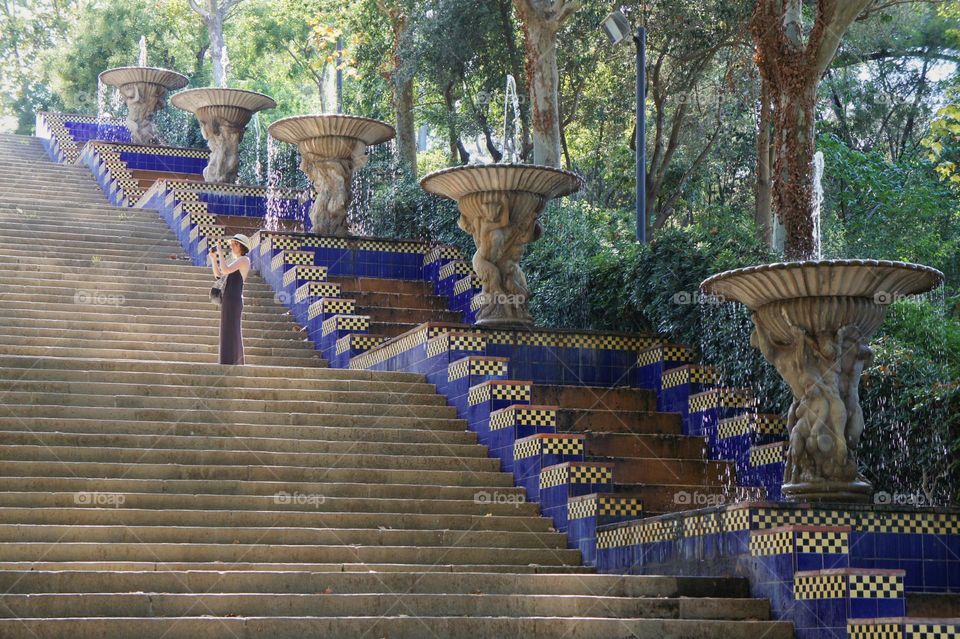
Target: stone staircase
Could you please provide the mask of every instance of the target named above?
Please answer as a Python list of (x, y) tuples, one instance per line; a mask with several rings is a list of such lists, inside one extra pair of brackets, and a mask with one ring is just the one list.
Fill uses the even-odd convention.
[[(206, 300), (210, 270), (192, 266), (165, 223), (153, 210), (112, 208), (85, 167), (51, 163), (36, 139), (5, 135), (0, 136), (0, 593), (0, 637), (86, 638), (367, 636), (372, 637), (673, 637), (776, 638), (792, 636), (791, 624), (769, 621), (769, 604), (750, 597), (745, 579), (594, 575), (514, 483), (421, 374), (330, 369), (255, 272), (245, 285), (244, 333), (247, 367), (216, 365), (218, 310)], [(398, 308), (385, 292), (341, 285), (370, 308)], [(400, 313), (395, 322), (422, 321)], [(428, 302), (422, 312), (443, 312)]]

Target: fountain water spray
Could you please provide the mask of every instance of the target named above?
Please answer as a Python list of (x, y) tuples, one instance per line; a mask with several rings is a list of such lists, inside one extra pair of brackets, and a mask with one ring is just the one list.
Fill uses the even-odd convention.
[[(519, 128), (518, 124), (521, 120), (521, 115), (515, 79), (512, 75), (507, 74), (504, 102), (503, 153), (501, 161), (505, 163), (512, 163), (516, 162), (518, 155), (517, 135)], [(513, 118), (511, 122), (509, 115), (511, 108), (513, 112)]]
[(146, 40), (145, 36), (141, 36), (139, 42), (139, 51), (138, 66), (143, 67), (147, 66), (147, 51)]
[(821, 214), (822, 205), (824, 198), (824, 194), (822, 186), (822, 181), (824, 169), (824, 157), (822, 151), (817, 151), (814, 156), (813, 189), (813, 207), (812, 216), (813, 228), (814, 250), (813, 259), (822, 260)]

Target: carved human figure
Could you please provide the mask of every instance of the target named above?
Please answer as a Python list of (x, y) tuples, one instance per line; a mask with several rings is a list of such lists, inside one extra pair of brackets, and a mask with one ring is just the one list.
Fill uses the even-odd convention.
[[(785, 316), (774, 316), (777, 327), (770, 326), (765, 315), (754, 313), (755, 328), (750, 340), (776, 368), (791, 389), (793, 400), (788, 412), (789, 448), (785, 462), (784, 479), (785, 491), (792, 485), (839, 484), (863, 481), (858, 472), (855, 454), (863, 428), (863, 418), (858, 399), (858, 386), (863, 367), (871, 361), (872, 355), (857, 326), (844, 326), (839, 329), (813, 333), (788, 321)], [(789, 338), (784, 340), (783, 322), (787, 322)]]
[(538, 238), (543, 230), (536, 218), (545, 201), (534, 194), (505, 191), (487, 191), (468, 195), (460, 200), (460, 217), (457, 225), (473, 237), (477, 249), (472, 260), (473, 267), (482, 285), (482, 304), (477, 313), (476, 319), (479, 323), (528, 324), (532, 322), (527, 303), (528, 291), (526, 278), (519, 266), (526, 244)]
[(351, 187), (352, 177), (355, 171), (365, 166), (368, 158), (362, 145), (350, 158), (326, 157), (302, 150), (301, 169), (308, 177), (314, 187), (315, 197), (310, 210), (311, 232), (316, 234), (343, 237), (350, 235), (347, 220), (348, 209), (351, 199)]
[(166, 89), (162, 86), (156, 84), (140, 82), (134, 82), (120, 86), (119, 91), (126, 103), (128, 111), (126, 122), (127, 127), (131, 134), (131, 141), (136, 144), (158, 144), (162, 143), (156, 132), (154, 121), (155, 114), (165, 106)]
[(203, 172), (205, 182), (230, 183), (236, 183), (239, 167), (239, 146), (244, 134), (246, 122), (238, 123), (222, 117), (215, 112), (202, 114), (198, 112), (197, 117), (201, 124), (201, 132), (211, 151), (207, 165)]

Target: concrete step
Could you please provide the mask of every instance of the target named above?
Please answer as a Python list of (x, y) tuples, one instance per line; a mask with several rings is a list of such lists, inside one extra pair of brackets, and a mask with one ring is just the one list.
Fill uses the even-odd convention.
[[(139, 350), (135, 352), (110, 344), (97, 348), (90, 348), (44, 345), (22, 345), (6, 344), (0, 339), (0, 355), (25, 355), (37, 357), (81, 357), (119, 359), (128, 359), (132, 361), (150, 361), (207, 364), (217, 361), (217, 344), (205, 351), (193, 351), (189, 352), (172, 350), (160, 351)], [(244, 361), (249, 365), (306, 367), (307, 366), (327, 366), (326, 362), (317, 355), (297, 354), (260, 354), (246, 353)], [(225, 372), (231, 369), (225, 368)]]
[(448, 301), (446, 297), (429, 294), (425, 295), (418, 293), (403, 293), (360, 291), (349, 291), (349, 297), (355, 300), (358, 306), (363, 308), (378, 307), (436, 310), (448, 311)]
[[(74, 288), (92, 283), (102, 283), (107, 279), (112, 286), (142, 286), (144, 293), (183, 294), (195, 294), (199, 287), (208, 288), (207, 284), (213, 285), (214, 279), (211, 271), (201, 267), (196, 274), (204, 277), (194, 277), (187, 281), (171, 278), (157, 278), (144, 271), (136, 271), (129, 273), (115, 273), (111, 278), (103, 273), (103, 269), (96, 263), (90, 263), (87, 267), (66, 273), (45, 271), (11, 270), (5, 274), (3, 285), (8, 286), (12, 292), (18, 286), (32, 286), (36, 290), (43, 289)], [(259, 299), (274, 299), (276, 294), (267, 284), (251, 272), (244, 284), (244, 300)], [(56, 294), (57, 290), (50, 290), (48, 294)]]
[(480, 488), (512, 486), (513, 482), (509, 475), (497, 471), (465, 470), (426, 470), (411, 468), (374, 468), (371, 461), (363, 468), (319, 468), (288, 466), (205, 464), (191, 464), (177, 463), (175, 456), (154, 455), (158, 463), (148, 463), (144, 461), (124, 462), (69, 460), (54, 461), (54, 454), (67, 455), (66, 450), (47, 450), (45, 454), (35, 449), (34, 451), (16, 451), (20, 459), (6, 458), (0, 461), (0, 471), (7, 476), (42, 476), (55, 477), (70, 473), (85, 476), (113, 478), (124, 477), (146, 479), (198, 479), (297, 482), (350, 482), (412, 484), (421, 485), (446, 485), (471, 486)]
[[(4, 389), (3, 395), (6, 405), (32, 405), (36, 407), (74, 406), (79, 409), (92, 408), (147, 409), (207, 412), (231, 412), (230, 419), (242, 420), (247, 414), (292, 414), (296, 413), (333, 415), (451, 419), (456, 418), (456, 408), (445, 404), (442, 397), (434, 396), (421, 402), (419, 395), (384, 393), (351, 395), (347, 393), (327, 394), (328, 399), (274, 399), (270, 398), (217, 396), (213, 393), (205, 394), (189, 393), (162, 395), (163, 389), (156, 389), (156, 394), (128, 394), (104, 392), (74, 396), (71, 391), (16, 390)], [(131, 390), (141, 392), (152, 392), (144, 387), (134, 386)], [(111, 384), (98, 388), (105, 392)]]
[(487, 457), (485, 448), (475, 444), (457, 445), (444, 442), (427, 443), (383, 442), (376, 439), (377, 429), (370, 429), (370, 440), (359, 439), (343, 442), (318, 440), (306, 441), (289, 438), (248, 438), (232, 436), (215, 437), (190, 435), (112, 433), (100, 434), (96, 433), (24, 432), (0, 430), (0, 441), (7, 445), (27, 445), (44, 444), (54, 446), (73, 445), (86, 447), (100, 445), (107, 447), (142, 448), (149, 446), (160, 449), (209, 450), (231, 450), (255, 452), (392, 455), (477, 457), (483, 458)]
[(329, 588), (340, 594), (398, 593), (423, 594), (427, 593), (528, 595), (543, 594), (675, 599), (709, 597), (745, 598), (749, 595), (747, 582), (741, 579), (727, 578), (584, 574), (525, 574), (503, 575), (481, 571), (469, 574), (429, 571), (350, 572), (332, 568), (308, 570), (229, 570), (225, 574), (210, 569), (189, 572), (162, 568), (155, 571), (133, 571), (117, 574), (113, 571), (89, 570), (70, 572), (0, 570), (0, 589), (9, 594), (86, 592), (105, 593), (146, 591), (173, 593), (209, 592), (218, 593), (268, 592), (277, 593), (320, 593)]
[(635, 388), (617, 388), (534, 384), (531, 389), (531, 404), (558, 406), (562, 408), (592, 410), (631, 411), (656, 411), (656, 397), (653, 391)]
[[(161, 242), (178, 243), (169, 231), (161, 228), (144, 227), (127, 219), (109, 220), (97, 223), (71, 223), (69, 230), (65, 230), (62, 220), (49, 220), (38, 216), (32, 217), (33, 211), (25, 211), (8, 219), (0, 218), (3, 237), (23, 237), (34, 240), (41, 236), (44, 242), (60, 242), (59, 248), (67, 246), (76, 247), (78, 242), (131, 246), (146, 241), (157, 243)], [(117, 241), (121, 233), (124, 241)]]
[[(135, 313), (124, 315), (121, 311), (132, 307), (120, 307), (104, 304), (76, 304), (73, 313), (77, 323), (120, 334), (129, 333), (151, 333), (152, 327), (164, 323), (170, 324), (176, 322), (179, 327), (179, 333), (190, 332), (206, 335), (212, 326), (219, 334), (219, 316), (200, 311), (189, 314), (159, 313), (146, 308), (137, 308)], [(53, 327), (70, 323), (71, 309), (70, 305), (61, 305), (62, 310), (44, 310), (24, 311), (6, 307), (0, 297), (0, 318), (4, 318), (6, 324), (13, 326), (24, 326)], [(279, 331), (289, 334), (289, 339), (306, 341), (307, 335), (284, 315), (272, 319), (269, 314), (255, 313), (253, 304), (248, 315), (245, 304), (242, 325), (245, 337), (250, 330), (250, 336), (255, 336), (257, 331)], [(108, 298), (109, 293), (93, 290), (82, 292), (88, 300), (119, 301), (119, 298)], [(157, 339), (166, 340), (170, 326), (166, 330), (152, 333)]]
[(42, 370), (89, 370), (94, 371), (159, 373), (177, 375), (203, 375), (222, 380), (225, 372), (230, 371), (230, 379), (289, 378), (320, 381), (333, 380), (404, 382), (424, 382), (424, 376), (417, 373), (369, 371), (288, 366), (258, 366), (228, 367), (214, 363), (197, 364), (154, 360), (118, 360), (101, 358), (65, 357), (35, 358), (11, 355), (0, 355), (0, 368), (21, 369), (31, 368)]
[[(36, 348), (83, 349), (110, 348), (125, 352), (129, 356), (138, 354), (153, 353), (163, 358), (190, 359), (200, 356), (202, 361), (207, 361), (210, 356), (217, 357), (219, 346), (217, 340), (198, 340), (194, 343), (188, 343), (168, 340), (162, 343), (163, 350), (155, 350), (155, 343), (143, 343), (137, 340), (126, 340), (122, 339), (106, 342), (95, 336), (91, 339), (41, 337), (35, 338), (26, 337), (13, 339), (0, 335), (0, 343), (7, 339), (8, 348)], [(245, 341), (244, 348), (246, 355), (254, 357), (273, 357), (277, 358), (290, 357), (306, 360), (319, 359), (319, 355), (309, 344), (298, 342), (276, 344), (269, 340), (264, 342), (265, 347)], [(8, 345), (12, 342), (17, 346)]]
[(683, 431), (679, 413), (666, 413), (651, 411), (601, 410), (579, 409), (562, 409), (557, 412), (557, 432), (631, 433), (645, 435), (655, 434), (678, 435)]
[[(11, 319), (22, 318), (32, 320), (39, 317), (56, 318), (50, 314), (71, 310), (80, 310), (81, 315), (107, 315), (120, 322), (128, 315), (137, 315), (151, 314), (163, 317), (168, 321), (175, 321), (179, 317), (189, 317), (215, 326), (219, 325), (220, 309), (207, 299), (188, 307), (180, 307), (177, 302), (169, 302), (132, 299), (128, 301), (123, 290), (100, 288), (78, 289), (75, 299), (64, 300), (58, 303), (38, 303), (25, 309), (14, 303), (5, 303), (5, 297), (0, 297), (0, 317)], [(291, 326), (290, 321), (279, 305), (270, 300), (262, 304), (244, 304), (242, 319), (245, 325), (247, 321), (273, 321), (273, 328), (283, 325)]]
[(393, 639), (421, 639), (425, 637), (443, 637), (451, 639), (474, 639), (478, 637), (522, 636), (543, 639), (621, 639), (625, 636), (637, 639), (793, 639), (793, 628), (789, 623), (764, 621), (719, 621), (628, 618), (498, 617), (375, 617), (275, 617), (233, 618), (211, 617), (151, 618), (136, 617), (124, 618), (60, 618), (13, 620), (0, 620), (0, 631), (12, 639), (23, 637), (36, 638), (40, 631), (44, 639), (82, 639), (107, 636), (113, 639), (141, 639), (146, 636), (180, 639), (255, 637), (269, 637), (273, 639), (301, 638), (307, 636), (368, 637), (389, 637)]
[(655, 457), (635, 459), (625, 459), (617, 457), (590, 457), (588, 461), (597, 461), (616, 462), (613, 473), (615, 484), (657, 484), (663, 486), (679, 485), (684, 486), (690, 485), (715, 487), (719, 488), (735, 484), (734, 468), (731, 462), (696, 459), (672, 459)]
[(531, 514), (498, 516), (461, 514), (354, 512), (319, 512), (286, 510), (275, 504), (273, 510), (248, 510), (242, 511), (203, 509), (136, 509), (128, 507), (125, 496), (115, 498), (124, 500), (122, 507), (48, 507), (42, 508), (5, 506), (0, 513), (0, 523), (20, 525), (98, 526), (109, 525), (167, 527), (184, 527), (207, 526), (214, 522), (220, 527), (262, 528), (276, 526), (281, 522), (284, 527), (316, 529), (412, 530), (429, 531), (436, 535), (440, 531), (492, 531), (498, 533), (549, 533), (548, 520)]
[(445, 616), (456, 617), (554, 617), (559, 618), (586, 617), (603, 618), (636, 617), (667, 619), (736, 619), (751, 620), (768, 616), (768, 605), (765, 601), (746, 599), (712, 599), (646, 598), (580, 595), (446, 594), (377, 593), (373, 594), (352, 593), (284, 594), (215, 593), (166, 593), (150, 588), (139, 593), (53, 593), (37, 595), (2, 595), (2, 616), (6, 618), (81, 617), (185, 617), (202, 610), (203, 614), (221, 617), (244, 616), (269, 617), (280, 615), (302, 617), (315, 616), (387, 616), (398, 613), (419, 617)]
[(584, 442), (585, 454), (591, 457), (606, 457), (622, 459), (653, 458), (704, 459), (706, 451), (706, 442), (704, 438), (679, 435), (649, 435), (629, 433), (597, 433), (591, 432)]
[(936, 619), (955, 619), (960, 618), (960, 593), (926, 593), (906, 592), (907, 606), (906, 611), (910, 617), (918, 617)]
[[(482, 565), (437, 563), (432, 565), (393, 563), (319, 563), (221, 562), (216, 565), (216, 572), (221, 573), (228, 571), (240, 574), (256, 574), (266, 571), (290, 573), (304, 572), (319, 573), (417, 573), (460, 574), (481, 572), (485, 574), (561, 574), (565, 575), (582, 574), (592, 574), (592, 569), (575, 565), (555, 566), (486, 564)], [(120, 577), (133, 572), (152, 571), (156, 574), (181, 571), (200, 572), (210, 571), (212, 564), (204, 562), (129, 562), (99, 561), (55, 562), (38, 561), (34, 562), (0, 562), (0, 571), (57, 571), (66, 575), (89, 571), (110, 572)]]
[(120, 463), (152, 465), (175, 464), (182, 466), (211, 466), (238, 467), (246, 464), (270, 467), (279, 476), (313, 478), (312, 472), (319, 469), (355, 471), (374, 470), (409, 470), (490, 473), (499, 472), (499, 460), (483, 457), (458, 457), (448, 454), (411, 456), (391, 454), (378, 454), (303, 452), (285, 452), (227, 449), (173, 449), (157, 447), (141, 448), (123, 446), (123, 441), (114, 441), (113, 445), (83, 446), (78, 444), (54, 445), (46, 441), (42, 444), (14, 444), (0, 443), (0, 452), (5, 461), (30, 461), (49, 462), (58, 460), (64, 463)]
[[(23, 296), (31, 294), (36, 296), (33, 301), (45, 304), (55, 304), (74, 303), (78, 291), (90, 291), (94, 289), (118, 291), (122, 293), (125, 300), (136, 302), (138, 306), (145, 306), (150, 303), (167, 303), (192, 304), (195, 309), (210, 304), (209, 298), (199, 300), (200, 294), (206, 295), (211, 288), (203, 284), (189, 287), (180, 287), (163, 284), (146, 289), (132, 285), (121, 286), (114, 282), (105, 282), (101, 279), (65, 280), (53, 286), (49, 286), (38, 282), (31, 284), (27, 278), (23, 278), (18, 281), (6, 280), (0, 287), (0, 297), (7, 302), (24, 302)], [(287, 310), (269, 292), (261, 290), (243, 291), (244, 309), (249, 305), (264, 306), (270, 303), (281, 315)], [(214, 281), (211, 277), (208, 284), (212, 285)]]
[[(0, 356), (11, 355), (41, 358), (76, 357), (96, 359), (102, 358), (138, 362), (150, 361), (204, 364), (217, 362), (217, 351), (203, 352), (187, 352), (141, 351), (133, 352), (120, 348), (103, 347), (99, 348), (83, 348), (52, 346), (15, 346), (0, 343)], [(301, 368), (309, 366), (324, 367), (328, 364), (320, 358), (313, 356), (291, 356), (245, 355), (245, 364), (255, 366), (288, 366)], [(237, 368), (233, 366), (224, 367), (224, 373)]]
[(282, 523), (282, 514), (267, 526), (217, 526), (217, 513), (208, 513), (208, 524), (195, 526), (177, 525), (143, 526), (122, 522), (113, 525), (59, 524), (0, 524), (0, 544), (76, 543), (157, 544), (247, 545), (335, 547), (341, 545), (378, 547), (382, 546), (430, 548), (443, 547), (454, 549), (483, 549), (508, 547), (525, 550), (566, 550), (566, 536), (555, 532), (478, 531), (470, 530), (413, 530), (383, 527), (371, 528), (342, 528), (325, 525), (318, 527), (293, 527)]
[[(118, 324), (110, 328), (127, 329), (122, 332), (115, 330), (72, 329), (73, 330), (39, 326), (31, 327), (12, 326), (0, 328), (0, 341), (11, 343), (33, 344), (50, 346), (63, 344), (66, 340), (74, 345), (84, 345), (90, 340), (114, 344), (130, 341), (138, 343), (164, 343), (167, 347), (177, 345), (178, 350), (209, 352), (206, 347), (212, 344), (217, 345), (219, 328), (215, 323), (212, 328), (207, 327), (198, 334), (152, 333), (148, 331), (136, 330), (136, 326), (125, 326)], [(306, 341), (299, 335), (291, 331), (282, 338), (266, 337), (244, 330), (243, 337), (245, 351), (251, 354), (278, 354), (282, 352), (313, 355), (315, 351), (313, 344)], [(193, 348), (199, 345), (203, 348)]]
[[(130, 370), (116, 371), (111, 370), (27, 367), (22, 367), (23, 361), (16, 361), (17, 367), (0, 367), (0, 379), (15, 381), (62, 382), (89, 382), (155, 386), (176, 386), (188, 389), (201, 389), (205, 392), (229, 389), (271, 392), (285, 390), (291, 393), (290, 398), (302, 399), (318, 397), (311, 393), (322, 392), (366, 392), (370, 391), (390, 393), (396, 396), (411, 394), (421, 395), (435, 393), (435, 387), (414, 376), (407, 380), (395, 381), (329, 376), (320, 387), (315, 380), (288, 376), (276, 377), (233, 375), (225, 377), (221, 374), (175, 373)], [(332, 371), (349, 371), (349, 369), (328, 369)]]
[(443, 546), (350, 546), (343, 543), (332, 545), (303, 545), (247, 543), (152, 543), (130, 542), (59, 542), (51, 541), (4, 543), (4, 561), (76, 561), (96, 558), (114, 561), (193, 561), (226, 562), (234, 561), (271, 562), (366, 562), (385, 563), (393, 561), (416, 564), (443, 561), (451, 563), (490, 564), (524, 564), (534, 563), (546, 566), (578, 564), (580, 560), (580, 551), (553, 548), (465, 547)]
[[(289, 445), (306, 451), (323, 443), (330, 445), (342, 443), (376, 442), (387, 449), (392, 445), (416, 446), (426, 444), (442, 445), (448, 450), (476, 444), (476, 434), (466, 431), (422, 428), (414, 419), (396, 424), (394, 419), (349, 427), (314, 424), (300, 426), (288, 425), (282, 426), (265, 424), (207, 423), (180, 420), (172, 424), (163, 422), (85, 419), (49, 417), (26, 417), (2, 415), (0, 419), (0, 430), (10, 433), (42, 434), (46, 433), (118, 435), (177, 436), (183, 437), (243, 439), (248, 447), (257, 446), (259, 450), (286, 450)], [(336, 423), (336, 418), (325, 418), (330, 422)], [(287, 444), (287, 439), (297, 444)]]
[[(23, 335), (37, 336), (49, 330), (57, 331), (69, 326), (75, 329), (93, 332), (104, 331), (115, 333), (117, 338), (123, 335), (137, 335), (140, 340), (147, 337), (164, 341), (172, 336), (183, 335), (184, 327), (175, 325), (134, 321), (83, 321), (69, 322), (64, 320), (31, 318), (29, 321), (21, 322), (18, 331), (24, 331)], [(262, 322), (252, 323), (244, 321), (243, 330), (244, 338), (302, 342), (307, 340), (295, 325), (286, 326), (272, 322)], [(191, 327), (190, 332), (195, 335), (217, 338), (219, 331), (219, 325), (208, 322), (201, 322)], [(252, 328), (256, 325), (263, 325), (267, 328)], [(28, 330), (25, 326), (34, 327)]]
[[(412, 514), (451, 514), (473, 516), (527, 517), (538, 513), (538, 505), (514, 498), (513, 503), (485, 502), (477, 498), (479, 491), (494, 491), (505, 496), (520, 497), (524, 490), (511, 485), (482, 486), (433, 485), (424, 483), (394, 484), (363, 482), (305, 482), (294, 485), (275, 480), (168, 479), (112, 477), (37, 476), (26, 475), (0, 477), (0, 502), (7, 508), (93, 509), (100, 498), (78, 497), (78, 493), (122, 494), (123, 503), (101, 507), (130, 509), (211, 511), (304, 512), (323, 513), (332, 516), (337, 513)], [(530, 524), (529, 530), (548, 530), (550, 520), (540, 518)], [(9, 464), (19, 470), (24, 470), (24, 464)]]
[[(20, 281), (31, 278), (51, 282), (87, 279), (98, 281), (106, 280), (142, 284), (152, 283), (152, 287), (162, 288), (168, 286), (190, 288), (197, 286), (205, 286), (213, 282), (212, 271), (204, 267), (192, 267), (164, 257), (159, 263), (144, 263), (132, 264), (123, 270), (113, 267), (117, 262), (102, 257), (100, 261), (76, 260), (77, 264), (56, 265), (23, 261), (5, 263), (5, 281)], [(255, 273), (251, 272), (244, 284), (244, 294), (252, 293), (273, 295), (273, 290)]]

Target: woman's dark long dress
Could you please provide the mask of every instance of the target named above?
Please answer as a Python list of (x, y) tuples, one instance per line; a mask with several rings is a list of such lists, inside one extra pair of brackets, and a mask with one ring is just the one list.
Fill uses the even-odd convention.
[(243, 307), (242, 291), (244, 282), (242, 274), (238, 270), (228, 274), (222, 293), (220, 328), (220, 338), (219, 363), (240, 365), (244, 364), (244, 355), (241, 328), (241, 318)]

